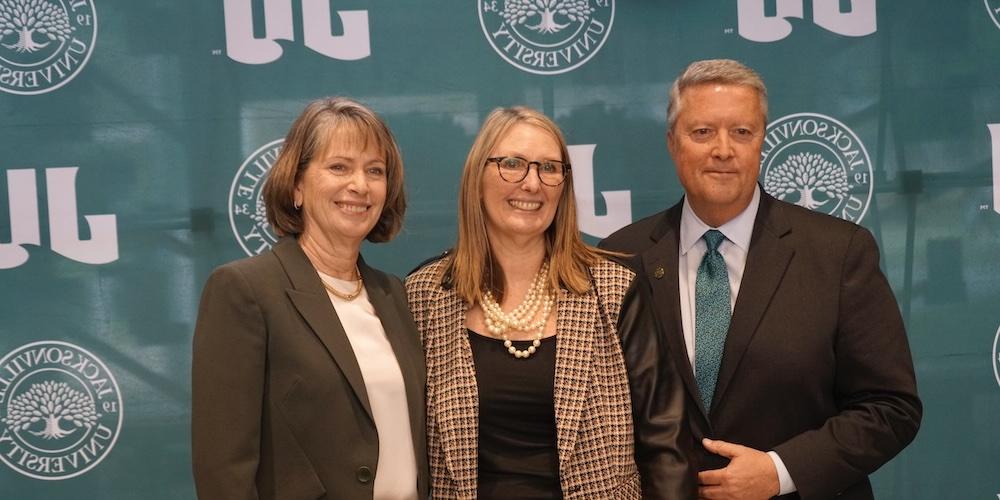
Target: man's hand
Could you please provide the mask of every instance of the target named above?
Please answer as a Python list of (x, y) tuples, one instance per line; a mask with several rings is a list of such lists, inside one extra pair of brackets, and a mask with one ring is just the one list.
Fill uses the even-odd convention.
[(778, 477), (773, 461), (766, 453), (740, 445), (718, 440), (703, 439), (702, 443), (707, 451), (731, 459), (730, 463), (723, 469), (703, 471), (698, 474), (700, 499), (735, 499), (746, 500), (765, 499), (778, 495), (780, 489)]

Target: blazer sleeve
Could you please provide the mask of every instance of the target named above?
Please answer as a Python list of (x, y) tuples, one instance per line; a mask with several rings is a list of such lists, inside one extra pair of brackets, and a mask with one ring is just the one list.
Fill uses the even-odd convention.
[(635, 456), (641, 480), (643, 499), (679, 499), (696, 498), (696, 474), (688, 458), (693, 454), (693, 442), (686, 419), (684, 388), (669, 355), (663, 333), (656, 325), (651, 310), (645, 305), (650, 303), (643, 275), (639, 274), (635, 278), (623, 301), (618, 323), (619, 333), (628, 374), (634, 420)]
[(192, 454), (194, 478), (198, 497), (208, 499), (258, 499), (255, 479), (260, 454), (262, 405), (265, 377), (266, 328), (263, 314), (250, 285), (237, 267), (225, 266), (218, 269), (211, 275), (203, 291), (193, 340), (192, 385)]
[(828, 498), (863, 479), (897, 454), (914, 439), (922, 417), (922, 406), (917, 394), (911, 354), (899, 309), (887, 280), (879, 268), (879, 253), (873, 237), (866, 229), (858, 228), (853, 234), (843, 263), (838, 310), (838, 329), (835, 342), (836, 362), (834, 397), (839, 412), (817, 429), (800, 434), (774, 448), (788, 469), (802, 499)]

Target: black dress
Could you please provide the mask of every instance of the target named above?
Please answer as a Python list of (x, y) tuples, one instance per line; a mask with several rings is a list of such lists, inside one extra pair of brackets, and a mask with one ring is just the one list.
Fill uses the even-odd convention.
[[(556, 343), (556, 336), (542, 339), (540, 347), (531, 357), (519, 359), (510, 354), (499, 339), (483, 336), (469, 329), (469, 339), (474, 360), (479, 394), (478, 477), (478, 499), (483, 500), (501, 499), (538, 500), (561, 499), (554, 405), (554, 386)], [(532, 341), (513, 341), (516, 348), (524, 350)]]

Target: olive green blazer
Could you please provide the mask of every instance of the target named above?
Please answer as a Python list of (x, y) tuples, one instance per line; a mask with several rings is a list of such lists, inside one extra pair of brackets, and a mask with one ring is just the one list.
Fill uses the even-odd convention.
[[(203, 292), (193, 343), (192, 390), (192, 450), (194, 478), (199, 499), (372, 499), (380, 446), (362, 374), (347, 337), (315, 269), (294, 239), (285, 237), (267, 253), (221, 266), (210, 277)], [(394, 350), (403, 376), (418, 471), (417, 493), (424, 499), (428, 492), (428, 472), (425, 446), (424, 365), (419, 337), (407, 306), (406, 293), (399, 279), (371, 268), (359, 259), (359, 268), (370, 300)]]

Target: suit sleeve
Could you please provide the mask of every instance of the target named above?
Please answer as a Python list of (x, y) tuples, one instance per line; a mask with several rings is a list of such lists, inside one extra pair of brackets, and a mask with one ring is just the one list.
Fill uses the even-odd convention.
[(695, 498), (696, 490), (695, 471), (688, 459), (692, 454), (693, 443), (686, 420), (685, 398), (682, 384), (669, 355), (663, 333), (656, 325), (650, 309), (646, 306), (649, 302), (643, 275), (637, 275), (623, 301), (618, 324), (623, 353), (627, 369), (634, 416), (635, 456), (640, 475), (644, 499), (678, 499)]
[(834, 394), (838, 412), (817, 429), (801, 434), (774, 448), (788, 469), (802, 499), (828, 498), (863, 479), (897, 454), (915, 438), (922, 415), (922, 406), (917, 394), (911, 354), (899, 309), (887, 280), (880, 270), (878, 249), (872, 235), (860, 227), (853, 235), (844, 259), (838, 308), (838, 329), (835, 342), (836, 362)]
[(198, 497), (205, 499), (233, 499), (248, 500), (258, 498), (255, 479), (260, 455), (262, 405), (265, 373), (266, 329), (263, 315), (250, 286), (237, 268), (223, 267), (215, 271), (209, 279), (203, 292), (193, 341), (192, 384), (192, 453), (194, 478)]

